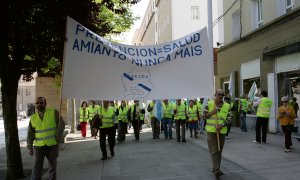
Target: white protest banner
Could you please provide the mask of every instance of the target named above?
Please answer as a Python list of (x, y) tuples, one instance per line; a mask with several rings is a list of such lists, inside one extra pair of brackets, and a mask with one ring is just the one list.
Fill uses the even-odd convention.
[(257, 86), (255, 82), (256, 81), (254, 81), (249, 91), (248, 96), (249, 97), (249, 101), (253, 102), (254, 99), (256, 94), (258, 91)]
[(213, 93), (213, 83), (211, 80), (213, 75), (212, 68), (213, 64), (212, 59), (209, 55), (207, 32), (206, 28), (177, 40), (167, 43), (150, 46), (133, 46), (110, 42), (91, 31), (69, 17), (67, 23), (67, 39), (64, 57), (62, 98), (90, 99), (107, 100), (120, 100), (124, 99), (128, 100), (139, 99), (165, 99), (188, 98), (194, 98), (204, 96), (210, 97)]

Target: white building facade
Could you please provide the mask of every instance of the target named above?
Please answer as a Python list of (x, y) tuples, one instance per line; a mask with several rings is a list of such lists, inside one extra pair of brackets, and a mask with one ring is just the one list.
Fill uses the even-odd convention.
[[(180, 38), (203, 28), (207, 26), (208, 18), (207, 13), (207, 0), (150, 0), (142, 22), (140, 27), (135, 34), (133, 38), (132, 44), (139, 45), (150, 45), (159, 44), (171, 41)], [(213, 27), (214, 33), (214, 42), (223, 41), (223, 33), (219, 33), (219, 27), (221, 23), (219, 23)], [(213, 0), (213, 20), (217, 19), (218, 13), (222, 14), (223, 9), (218, 8), (217, 4), (217, 0)], [(213, 44), (216, 46), (216, 43)]]

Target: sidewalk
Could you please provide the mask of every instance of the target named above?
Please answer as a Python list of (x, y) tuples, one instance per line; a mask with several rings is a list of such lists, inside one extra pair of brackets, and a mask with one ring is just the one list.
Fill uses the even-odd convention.
[[(80, 133), (68, 134), (66, 138), (66, 142), (61, 148), (60, 155), (58, 161), (58, 180), (72, 179), (73, 180), (90, 179), (113, 180), (156, 180), (160, 179), (181, 180), (192, 180), (201, 179), (205, 180), (216, 179), (211, 172), (211, 163), (207, 148), (206, 135), (202, 135), (197, 139), (189, 137), (189, 130), (186, 135), (187, 143), (178, 143), (173, 137), (173, 140), (165, 140), (162, 133), (160, 140), (152, 140), (151, 128), (144, 128), (140, 138), (140, 142), (135, 142), (132, 130), (130, 130), (125, 143), (116, 144), (115, 151), (115, 157), (111, 158), (108, 150), (108, 160), (100, 161), (101, 153), (98, 140), (91, 138), (82, 139)], [(246, 133), (241, 132), (239, 128), (233, 127), (230, 140), (226, 140), (223, 155), (221, 168), (225, 174), (219, 179), (230, 180), (248, 179), (262, 180), (269, 179), (275, 180), (288, 179), (295, 180), (300, 178), (300, 142), (293, 138), (295, 150), (289, 153), (284, 153), (284, 137), (280, 135), (268, 134), (267, 140), (267, 144), (256, 144), (252, 142), (255, 136), (255, 131), (249, 131)], [(30, 173), (33, 163), (33, 157), (29, 156), (25, 148), (21, 148), (23, 164), (24, 169)], [(3, 158), (1, 157), (0, 170), (3, 169)], [(46, 160), (43, 168), (47, 168)], [(46, 178), (47, 173), (43, 176)], [(1, 150), (0, 154), (4, 154)]]

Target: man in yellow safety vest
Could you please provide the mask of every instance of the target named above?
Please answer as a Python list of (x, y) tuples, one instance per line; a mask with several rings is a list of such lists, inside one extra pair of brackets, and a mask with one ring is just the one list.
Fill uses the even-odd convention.
[(214, 176), (218, 177), (224, 174), (223, 173), (220, 169), (221, 160), (222, 152), (225, 140), (225, 138), (227, 131), (227, 117), (230, 110), (230, 106), (227, 102), (223, 102), (224, 92), (222, 89), (218, 89), (215, 93), (215, 97), (214, 100), (212, 100), (208, 101), (206, 106), (205, 107), (204, 111), (204, 115), (206, 119), (206, 125), (208, 148), (209, 148), (210, 156), (212, 160), (212, 172), (216, 175)]
[(58, 111), (52, 108), (46, 108), (46, 98), (42, 97), (38, 97), (36, 100), (36, 104), (37, 112), (31, 115), (27, 134), (27, 146), (29, 153), (31, 156), (35, 155), (34, 166), (32, 172), (32, 179), (36, 180), (42, 179), (42, 174), (44, 158), (46, 156), (48, 163), (48, 179), (52, 180), (56, 179), (56, 172), (58, 152), (58, 143), (62, 135), (64, 129), (64, 125), (63, 120), (59, 121), (59, 115)]
[[(257, 114), (256, 126), (255, 131), (256, 129), (256, 139), (252, 142), (260, 144), (262, 140), (263, 143), (266, 143), (266, 139), (267, 133), (268, 123), (270, 115), (270, 110), (272, 106), (272, 100), (267, 97), (268, 95), (268, 93), (266, 91), (262, 91), (261, 94), (262, 98), (257, 100), (253, 105), (255, 107), (257, 107), (257, 111), (256, 116)], [(261, 134), (261, 130), (262, 132), (262, 137)]]
[(106, 140), (106, 136), (107, 136), (110, 152), (112, 157), (114, 156), (115, 136), (115, 128), (114, 124), (115, 118), (115, 112), (114, 108), (110, 106), (109, 101), (103, 101), (103, 105), (102, 108), (100, 108), (98, 113), (101, 120), (101, 122), (99, 126), (100, 132), (100, 147), (102, 152), (102, 156), (101, 160), (103, 160), (107, 159)]

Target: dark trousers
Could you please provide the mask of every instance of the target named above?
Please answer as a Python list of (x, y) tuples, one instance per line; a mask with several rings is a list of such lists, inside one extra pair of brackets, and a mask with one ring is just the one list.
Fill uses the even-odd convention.
[(34, 163), (34, 167), (33, 167), (31, 180), (41, 180), (42, 178), (42, 173), (44, 160), (45, 155), (48, 161), (48, 179), (51, 180), (55, 180), (56, 178), (57, 156), (58, 158), (58, 145), (54, 145), (56, 146), (50, 146), (34, 147), (34, 156), (35, 154)]
[(100, 144), (100, 148), (102, 152), (102, 155), (103, 157), (107, 157), (106, 142), (106, 134), (108, 137), (108, 142), (111, 153), (112, 152), (114, 151), (115, 141), (115, 128), (113, 125), (112, 127), (106, 128), (100, 128), (100, 140), (99, 138)]
[(153, 138), (158, 138), (160, 134), (160, 121), (155, 117), (151, 117), (151, 124), (153, 136)]
[(290, 148), (292, 145), (291, 135), (292, 133), (291, 128), (292, 130), (293, 125), (283, 125), (281, 126), (283, 131), (285, 135), (285, 147), (286, 149), (290, 149)]
[(126, 134), (127, 128), (127, 122), (119, 121), (118, 134), (117, 139), (119, 142), (124, 141), (125, 141)]
[[(267, 133), (268, 122), (269, 118), (257, 117), (256, 124), (256, 140), (257, 142), (261, 142), (261, 141), (265, 143), (266, 143), (266, 139)], [(262, 135), (261, 137), (261, 133), (262, 131)]]
[(247, 112), (246, 111), (242, 111), (241, 114), (241, 127), (242, 131), (246, 132), (247, 130), (246, 116)]
[(175, 120), (176, 128), (176, 133), (177, 141), (180, 142), (180, 126), (183, 126), (181, 127), (182, 133), (182, 141), (185, 141), (185, 128), (186, 120), (184, 120), (178, 119), (180, 120)]
[(93, 130), (93, 120), (89, 120), (89, 122), (91, 134), (92, 138), (93, 136), (97, 136), (97, 132), (96, 131), (98, 131), (97, 129), (95, 132), (94, 128)]
[(230, 136), (229, 135), (231, 129), (231, 125), (229, 125), (231, 124), (227, 125), (227, 132), (226, 136)]
[(139, 137), (141, 124), (139, 120), (136, 120), (132, 121), (132, 123), (133, 127), (136, 140), (139, 140)]
[(164, 130), (164, 119), (162, 119), (160, 123), (160, 131), (163, 132)]

